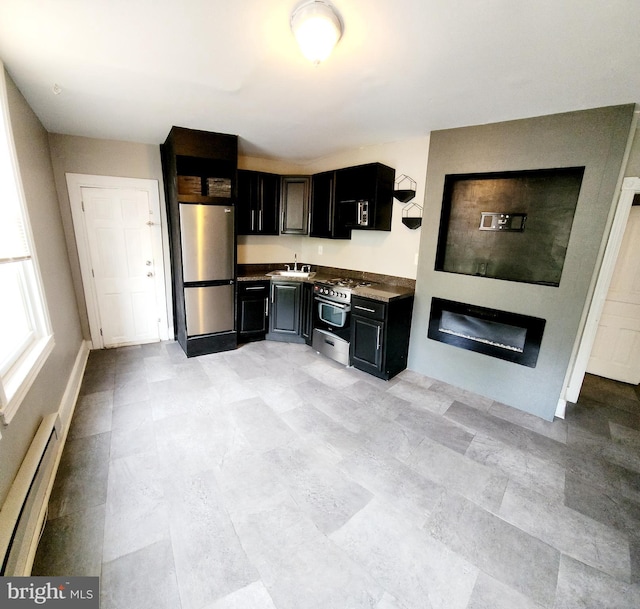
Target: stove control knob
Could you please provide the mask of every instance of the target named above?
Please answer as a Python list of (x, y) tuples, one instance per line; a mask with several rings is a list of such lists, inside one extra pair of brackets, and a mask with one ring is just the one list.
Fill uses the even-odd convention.
[(333, 290), (332, 289), (329, 293), (330, 296), (334, 296), (335, 295), (335, 291)]

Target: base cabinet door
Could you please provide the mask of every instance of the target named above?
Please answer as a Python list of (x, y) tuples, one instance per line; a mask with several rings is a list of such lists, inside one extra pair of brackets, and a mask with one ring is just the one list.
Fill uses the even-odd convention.
[(363, 317), (353, 315), (351, 320), (352, 336), (352, 351), (351, 355), (352, 365), (356, 368), (378, 375), (382, 372), (382, 365), (383, 345), (382, 341), (384, 334), (384, 322)]
[(353, 366), (380, 378), (388, 380), (406, 368), (414, 296), (404, 297), (385, 302), (354, 296), (352, 300), (350, 359)]
[(289, 282), (271, 281), (271, 294), (269, 306), (269, 332), (266, 338), (273, 340), (304, 343), (305, 339), (301, 335), (301, 295), (303, 283), (299, 282)]
[(304, 283), (302, 286), (301, 299), (301, 335), (309, 346), (312, 344), (313, 327), (313, 305), (314, 301), (313, 288), (313, 284), (309, 283)]
[(264, 339), (268, 328), (269, 281), (256, 281), (254, 282), (240, 282), (238, 289), (238, 339), (243, 342), (258, 340)]

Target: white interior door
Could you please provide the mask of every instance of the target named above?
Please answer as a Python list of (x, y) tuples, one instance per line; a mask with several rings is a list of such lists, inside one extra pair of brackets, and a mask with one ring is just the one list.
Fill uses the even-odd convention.
[(123, 188), (104, 188), (82, 187), (82, 206), (96, 302), (97, 313), (104, 347), (111, 347), (159, 341), (160, 336), (156, 281), (156, 266), (152, 230), (154, 225), (148, 193), (142, 190)]
[(631, 210), (613, 275), (603, 310), (587, 369), (590, 373), (620, 381), (635, 384), (640, 384), (640, 207), (634, 206)]

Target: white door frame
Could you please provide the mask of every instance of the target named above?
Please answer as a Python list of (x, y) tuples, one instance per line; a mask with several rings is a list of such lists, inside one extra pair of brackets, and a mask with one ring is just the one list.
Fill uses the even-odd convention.
[(556, 412), (556, 416), (563, 418), (567, 402), (576, 403), (579, 396), (605, 303), (623, 238), (634, 196), (640, 192), (640, 178), (630, 177), (623, 180), (622, 187), (600, 269), (589, 308), (587, 313), (583, 332), (578, 344), (573, 363), (568, 372), (563, 393)]
[(97, 295), (93, 278), (88, 238), (82, 204), (82, 188), (132, 189), (145, 191), (148, 195), (152, 215), (156, 218), (157, 231), (153, 231), (153, 247), (157, 311), (159, 320), (159, 336), (161, 340), (168, 340), (171, 336), (168, 321), (167, 279), (165, 273), (163, 242), (164, 224), (162, 220), (158, 180), (146, 179), (66, 173), (66, 178), (80, 265), (85, 299), (93, 349), (103, 349), (104, 343), (100, 331), (100, 321)]

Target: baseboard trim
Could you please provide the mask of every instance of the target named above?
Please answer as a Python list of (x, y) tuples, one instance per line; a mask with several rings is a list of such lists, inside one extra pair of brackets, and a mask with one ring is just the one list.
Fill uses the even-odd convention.
[(59, 407), (58, 411), (62, 424), (63, 434), (63, 438), (66, 438), (69, 426), (74, 412), (87, 363), (91, 345), (90, 341), (83, 341), (80, 346), (75, 362)]
[[(47, 485), (43, 503), (40, 508), (41, 530), (45, 527), (46, 521), (47, 508), (66, 441), (73, 414), (75, 410), (87, 363), (91, 345), (90, 341), (82, 341), (58, 409), (58, 414), (61, 424), (60, 439), (54, 459), (54, 463)], [(36, 543), (33, 552), (29, 558), (27, 575), (30, 574), (37, 548)]]
[(47, 508), (62, 455), (72, 418), (79, 394), (90, 350), (90, 345), (89, 341), (83, 341), (80, 346), (57, 411), (47, 416), (54, 417), (60, 422), (51, 427), (58, 440), (54, 453), (51, 458), (53, 463), (42, 482), (45, 492), (38, 500), (38, 504), (31, 508), (38, 513), (33, 535), (30, 542), (30, 547), (25, 560), (21, 563), (20, 572), (15, 575), (29, 576), (31, 573), (41, 533), (46, 523)]
[(555, 414), (555, 417), (562, 419), (564, 419), (566, 413), (567, 401), (561, 398), (558, 402)]

